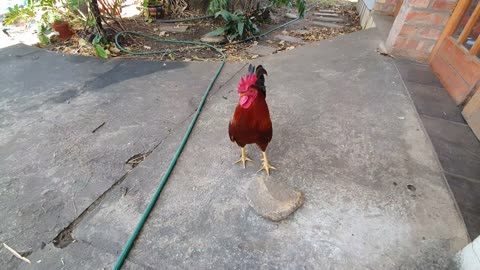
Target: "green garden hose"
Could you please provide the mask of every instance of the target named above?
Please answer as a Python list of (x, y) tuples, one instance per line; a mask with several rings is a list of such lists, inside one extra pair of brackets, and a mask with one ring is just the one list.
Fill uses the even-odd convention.
[[(186, 144), (210, 92), (214, 84), (221, 72), (226, 62), (226, 56), (219, 47), (207, 43), (194, 41), (168, 40), (146, 35), (142, 33), (129, 31), (118, 32), (115, 38), (115, 44), (120, 50), (128, 54), (135, 55), (144, 55), (163, 54), (178, 51), (180, 49), (172, 50), (166, 50), (147, 52), (136, 52), (130, 51), (120, 45), (119, 41), (119, 37), (127, 34), (142, 37), (161, 42), (176, 44), (184, 44), (197, 45), (199, 46), (194, 48), (208, 47), (214, 50), (220, 54), (222, 58), (222, 61), (216, 72), (205, 91), (196, 111), (177, 150), (174, 155), (153, 196), (147, 206), (144, 212), (116, 262), (113, 268), (115, 270), (120, 270), (129, 253), (132, 248), (134, 243), (150, 214), (178, 160)], [(299, 20), (299, 18), (297, 18), (263, 33), (243, 40), (228, 44), (226, 45), (231, 45), (238, 44), (257, 39), (269, 34), (274, 31), (287, 26)], [(198, 18), (164, 21), (163, 22), (172, 23), (190, 21), (208, 18), (213, 16), (206, 16)]]

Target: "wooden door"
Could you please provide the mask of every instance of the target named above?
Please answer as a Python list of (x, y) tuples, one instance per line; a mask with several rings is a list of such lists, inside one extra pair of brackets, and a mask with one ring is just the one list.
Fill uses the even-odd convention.
[(458, 105), (465, 105), (474, 94), (477, 89), (477, 85), (480, 80), (480, 39), (478, 38), (480, 31), (480, 24), (479, 20), (480, 14), (480, 7), (479, 0), (459, 0), (442, 33), (431, 53), (429, 61), (431, 67), (456, 103)]

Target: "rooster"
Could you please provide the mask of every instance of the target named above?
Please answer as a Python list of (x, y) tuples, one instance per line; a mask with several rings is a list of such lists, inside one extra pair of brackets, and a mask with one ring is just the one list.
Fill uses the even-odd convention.
[(251, 64), (248, 69), (248, 74), (240, 80), (237, 91), (240, 96), (239, 103), (236, 108), (232, 119), (229, 124), (229, 135), (232, 142), (236, 142), (241, 149), (241, 157), (236, 163), (242, 162), (245, 169), (246, 167), (246, 162), (251, 160), (247, 155), (244, 147), (248, 144), (257, 144), (262, 151), (263, 155), (263, 165), (258, 172), (265, 170), (268, 176), (270, 173), (270, 169), (277, 169), (269, 163), (266, 152), (267, 147), (272, 138), (272, 126), (268, 106), (265, 99), (266, 97), (265, 76), (268, 72), (260, 65), (255, 69)]

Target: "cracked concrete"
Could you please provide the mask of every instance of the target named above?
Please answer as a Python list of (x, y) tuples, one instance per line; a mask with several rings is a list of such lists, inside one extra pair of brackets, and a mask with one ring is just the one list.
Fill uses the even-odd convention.
[[(19, 46), (0, 51), (0, 69), (2, 85), (0, 99), (0, 161), (1, 180), (0, 215), (6, 219), (0, 224), (0, 241), (9, 243), (19, 251), (35, 251), (51, 241), (102, 194), (132, 169), (125, 163), (131, 156), (152, 150), (161, 143), (178, 127), (182, 127), (196, 109), (197, 103), (210, 79), (211, 70), (219, 65), (212, 62), (206, 70), (205, 65), (197, 64), (143, 62), (139, 68), (138, 61), (101, 61), (97, 59), (74, 56), (64, 56)], [(16, 264), (16, 259), (12, 259), (6, 251), (2, 250), (0, 260), (2, 265)], [(92, 133), (104, 121), (104, 126)]]
[[(260, 152), (255, 146), (247, 149), (254, 161), (245, 169), (231, 164), (238, 158), (239, 149), (228, 140), (227, 125), (238, 99), (235, 89), (239, 78), (245, 71), (244, 64), (228, 64), (212, 94), (172, 175), (127, 261), (127, 269), (446, 269), (451, 256), (468, 243), (465, 227), (446, 184), (434, 152), (393, 62), (375, 53), (378, 40), (376, 30), (371, 29), (261, 59), (267, 71), (267, 97), (274, 125), (273, 140), (268, 150), (270, 162), (278, 168), (271, 176), (305, 193), (305, 205), (287, 219), (277, 223), (258, 216), (245, 200), (245, 191), (260, 165)], [(0, 166), (1, 178), (0, 216), (12, 217), (0, 225), (0, 239), (21, 250), (32, 250), (32, 266), (21, 263), (0, 250), (1, 263), (15, 269), (94, 269), (111, 268), (147, 204), (177, 147), (187, 125), (189, 117), (214, 71), (216, 63), (169, 64), (144, 62), (102, 61), (88, 58), (62, 57), (41, 51), (19, 58), (5, 56), (0, 50), (0, 73), (6, 83), (1, 96)], [(86, 214), (72, 231), (75, 241), (63, 249), (41, 242), (50, 241), (102, 193), (129, 170), (124, 164), (132, 155), (151, 149), (160, 142), (159, 146), (119, 184), (111, 189), (97, 206)], [(34, 71), (37, 64), (43, 76), (27, 79), (18, 77), (19, 70), (28, 66)], [(35, 62), (34, 57), (49, 59), (49, 66)], [(107, 122), (97, 133), (90, 132), (103, 122)], [(127, 68), (138, 72), (136, 77), (121, 68)], [(68, 203), (76, 201), (77, 215)], [(71, 66), (72, 72), (56, 67)], [(88, 89), (93, 85), (101, 90)]]

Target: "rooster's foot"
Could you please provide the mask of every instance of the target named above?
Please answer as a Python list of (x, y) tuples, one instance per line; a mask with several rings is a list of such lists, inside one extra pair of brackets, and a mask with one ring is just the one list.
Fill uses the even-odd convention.
[(243, 167), (246, 168), (246, 162), (249, 161), (253, 161), (253, 160), (249, 158), (246, 154), (246, 152), (244, 148), (241, 148), (241, 158), (237, 161), (234, 163), (236, 164), (240, 162), (244, 163), (243, 164)]
[(268, 160), (267, 156), (265, 152), (261, 152), (263, 153), (263, 166), (259, 169), (258, 173), (259, 172), (261, 171), (264, 170), (267, 172), (267, 175), (270, 175), (270, 169), (275, 170), (277, 169), (271, 165), (268, 161)]

